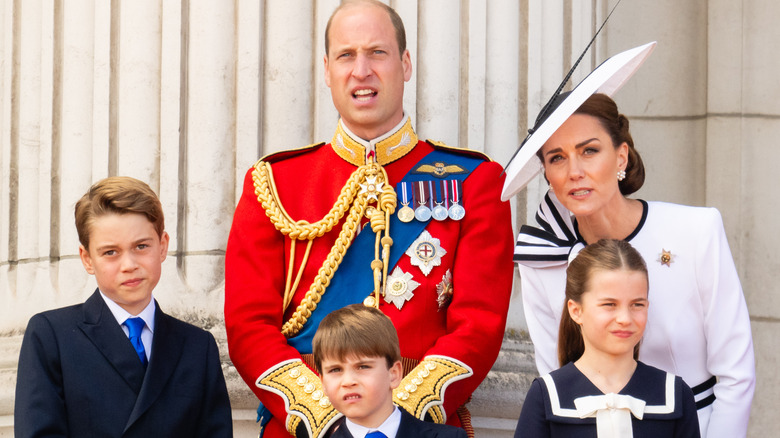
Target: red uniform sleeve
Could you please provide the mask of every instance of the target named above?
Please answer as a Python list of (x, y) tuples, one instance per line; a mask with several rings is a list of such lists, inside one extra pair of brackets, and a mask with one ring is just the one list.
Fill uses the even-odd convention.
[(287, 414), (281, 397), (257, 387), (255, 383), (259, 376), (269, 368), (283, 361), (301, 357), (294, 348), (288, 346), (285, 338), (280, 331), (284, 316), (282, 311), (285, 276), (284, 236), (274, 228), (255, 196), (251, 168), (245, 178), (243, 193), (236, 209), (226, 251), (225, 282), (225, 320), (230, 357), (243, 379), (272, 414), (283, 421)]

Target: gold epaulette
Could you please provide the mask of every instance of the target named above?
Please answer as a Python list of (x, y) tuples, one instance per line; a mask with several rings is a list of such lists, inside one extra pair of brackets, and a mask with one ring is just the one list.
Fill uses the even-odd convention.
[(297, 359), (293, 359), (278, 364), (264, 373), (257, 379), (256, 384), (259, 388), (273, 392), (279, 395), (283, 398), (288, 415), (286, 421), (286, 428), (292, 435), (296, 435), (298, 427), (303, 424), (312, 438), (323, 437), (332, 424), (342, 416), (332, 405), (323, 391), (320, 378), (301, 361)]
[(432, 146), (436, 149), (444, 150), (450, 152), (472, 156), (472, 157), (482, 159), (489, 162), (493, 161), (487, 154), (476, 150), (465, 148), (456, 147), (450, 146), (442, 142), (430, 139), (426, 139), (427, 143)]
[(455, 381), (464, 379), (474, 374), (469, 366), (453, 358), (442, 356), (427, 356), (402, 380), (398, 388), (394, 390), (394, 402), (418, 419), (424, 420), (427, 413), (434, 421), (442, 424), (446, 422), (446, 414), (442, 408), (444, 393), (448, 385)]

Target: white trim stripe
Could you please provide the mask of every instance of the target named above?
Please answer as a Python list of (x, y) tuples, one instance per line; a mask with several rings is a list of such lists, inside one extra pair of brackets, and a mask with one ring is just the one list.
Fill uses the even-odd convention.
[[(665, 392), (665, 404), (661, 405), (646, 405), (644, 409), (644, 414), (668, 414), (674, 412), (675, 408), (675, 375), (670, 373), (666, 373)], [(581, 418), (576, 409), (567, 409), (561, 407), (556, 386), (554, 381), (550, 374), (545, 374), (542, 378), (548, 390), (553, 415), (561, 417), (574, 418)]]

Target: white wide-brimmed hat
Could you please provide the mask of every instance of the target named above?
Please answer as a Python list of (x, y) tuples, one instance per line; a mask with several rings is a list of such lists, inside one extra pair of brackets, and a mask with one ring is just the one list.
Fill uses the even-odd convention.
[[(541, 113), (534, 127), (530, 130), (531, 134), (526, 138), (506, 167), (506, 177), (501, 196), (502, 201), (506, 201), (526, 186), (542, 169), (542, 164), (535, 154), (556, 130), (594, 93), (600, 93), (611, 96), (618, 91), (643, 63), (656, 46), (656, 41), (622, 52), (607, 59), (594, 70), (571, 91), (565, 99), (546, 116)], [(556, 95), (542, 112), (553, 107), (555, 99), (560, 96)]]

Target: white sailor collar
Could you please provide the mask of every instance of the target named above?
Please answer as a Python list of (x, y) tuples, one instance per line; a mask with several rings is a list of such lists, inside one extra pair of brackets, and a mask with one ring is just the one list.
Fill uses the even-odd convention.
[(336, 131), (331, 141), (333, 149), (342, 159), (356, 166), (364, 165), (370, 153), (375, 152), (375, 161), (381, 165), (386, 165), (404, 156), (416, 146), (418, 138), (411, 124), (411, 119), (405, 113), (401, 122), (388, 132), (370, 141), (365, 140), (354, 134), (339, 120)]
[[(674, 375), (642, 363), (638, 361), (636, 370), (627, 384), (618, 394), (627, 395), (645, 402), (643, 419), (672, 419), (681, 418), (683, 414), (681, 380)], [(543, 386), (548, 394), (550, 403), (545, 406), (546, 416), (549, 421), (561, 423), (596, 423), (596, 417), (582, 418), (576, 407), (575, 400), (585, 397), (602, 394), (576, 367), (572, 362), (563, 367), (539, 378), (544, 382)]]

